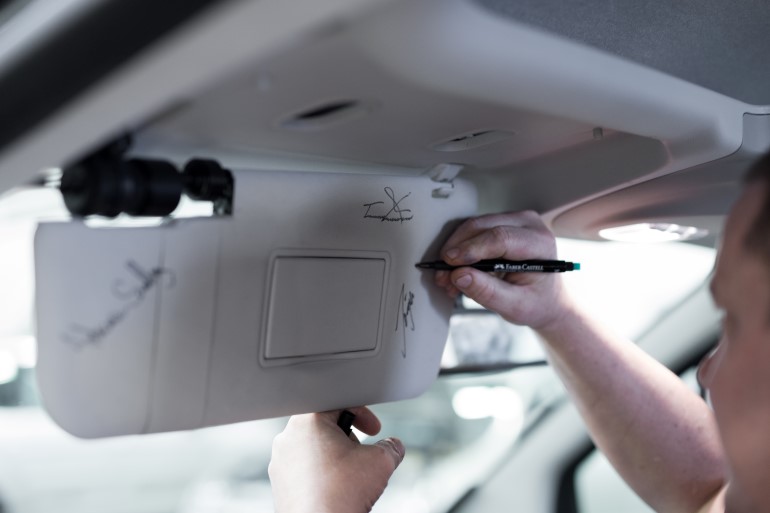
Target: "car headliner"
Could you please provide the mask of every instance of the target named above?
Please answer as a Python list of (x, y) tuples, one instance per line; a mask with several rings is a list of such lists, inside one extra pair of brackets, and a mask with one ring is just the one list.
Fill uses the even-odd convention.
[[(247, 2), (201, 0), (182, 9), (169, 6), (149, 29), (136, 32), (130, 44), (116, 35), (118, 26), (132, 26), (116, 14), (142, 11), (131, 0), (71, 0), (53, 21), (29, 23), (35, 9), (46, 2), (31, 2), (8, 21), (0, 35), (0, 111), (7, 112), (0, 162), (0, 191), (32, 179), (41, 169), (64, 166), (125, 132), (135, 134), (137, 155), (174, 158), (206, 155), (248, 167), (422, 176), (441, 164), (460, 164), (461, 175), (478, 186), (481, 211), (532, 208), (542, 212), (559, 235), (596, 239), (601, 228), (646, 221), (689, 223), (713, 233), (703, 243), (711, 245), (749, 162), (766, 149), (770, 140), (766, 86), (770, 71), (758, 65), (770, 41), (761, 24), (769, 7), (759, 0), (737, 4), (723, 1), (660, 3), (589, 1), (565, 8), (557, 2), (485, 0), (339, 0), (322, 4), (308, 0)], [(332, 114), (309, 125), (297, 121), (316, 112)], [(353, 106), (335, 118), (335, 105)]]

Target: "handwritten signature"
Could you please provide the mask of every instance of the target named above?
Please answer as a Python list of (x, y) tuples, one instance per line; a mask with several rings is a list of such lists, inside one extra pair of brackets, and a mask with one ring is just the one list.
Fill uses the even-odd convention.
[(406, 333), (408, 329), (415, 332), (415, 326), (412, 311), (415, 296), (411, 291), (407, 292), (404, 284), (403, 283), (399, 298), (399, 309), (397, 318), (396, 329), (395, 331), (398, 331), (400, 325), (403, 325), (403, 329), (402, 333), (403, 343), (401, 352), (404, 359), (407, 355), (407, 337)]
[(111, 288), (112, 295), (117, 299), (123, 301), (123, 306), (107, 315), (103, 322), (93, 327), (87, 327), (76, 323), (72, 324), (62, 336), (63, 340), (77, 349), (101, 343), (132, 311), (142, 304), (148, 293), (154, 289), (163, 278), (167, 288), (173, 288), (176, 282), (175, 274), (167, 269), (159, 267), (148, 270), (143, 268), (133, 260), (129, 260), (125, 265), (131, 276), (130, 280), (119, 278), (114, 281)]
[(401, 206), (404, 200), (411, 195), (411, 191), (397, 200), (393, 189), (385, 186), (384, 191), (390, 201), (390, 209), (382, 213), (388, 206), (387, 201), (378, 201), (364, 204), (363, 206), (367, 208), (363, 218), (369, 218), (378, 219), (381, 221), (398, 222), (402, 223), (413, 219), (412, 210)]

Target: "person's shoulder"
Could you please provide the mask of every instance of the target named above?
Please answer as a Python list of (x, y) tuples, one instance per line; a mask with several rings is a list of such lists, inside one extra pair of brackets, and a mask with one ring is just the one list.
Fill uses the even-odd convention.
[(727, 489), (727, 485), (721, 489), (705, 504), (696, 512), (699, 513), (725, 513), (725, 503), (724, 501), (725, 493)]

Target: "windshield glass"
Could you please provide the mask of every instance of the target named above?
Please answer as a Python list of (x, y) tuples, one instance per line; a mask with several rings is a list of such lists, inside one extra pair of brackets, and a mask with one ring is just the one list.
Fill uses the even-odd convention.
[[(39, 404), (34, 381), (35, 364), (33, 238), (37, 221), (42, 218), (65, 218), (57, 191), (39, 190), (19, 192), (0, 197), (0, 416), (0, 510), (19, 513), (45, 511), (110, 513), (115, 512), (147, 513), (262, 512), (273, 511), (267, 469), (273, 436), (281, 430), (287, 419), (274, 419), (184, 432), (94, 440), (77, 440), (53, 424)], [(549, 367), (542, 365), (506, 372), (442, 377), (420, 398), (372, 407), (383, 421), (383, 435), (400, 437), (407, 447), (407, 456), (374, 511), (446, 512), (478, 482), (484, 479), (523, 432), (554, 404), (565, 400), (563, 389)], [(713, 264), (714, 250), (682, 244), (640, 245), (559, 240), (559, 258), (582, 263), (580, 271), (566, 274), (564, 279), (582, 305), (623, 335), (635, 338), (707, 279)], [(453, 317), (443, 364), (445, 368), (505, 361), (540, 362), (544, 356), (531, 330), (502, 322), (501, 318), (468, 305)]]

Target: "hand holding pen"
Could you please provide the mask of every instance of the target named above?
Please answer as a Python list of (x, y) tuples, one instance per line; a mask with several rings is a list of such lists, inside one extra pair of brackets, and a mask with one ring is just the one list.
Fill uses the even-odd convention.
[[(563, 271), (580, 269), (578, 264), (557, 260), (555, 238), (536, 212), (528, 212), (488, 215), (470, 219), (461, 224), (447, 240), (440, 252), (441, 259), (448, 269), (435, 271), (435, 283), (446, 290), (450, 296), (455, 297), (461, 292), (488, 309), (496, 312), (510, 322), (543, 330), (560, 317), (565, 308), (571, 308), (571, 303), (558, 276)], [(527, 269), (511, 267), (499, 277), (486, 272), (492, 260), (491, 272), (495, 272), (494, 263), (512, 263), (517, 267), (527, 262)], [(543, 268), (529, 268), (529, 263)]]
[[(559, 272), (576, 271), (580, 269), (580, 264), (558, 260), (523, 260), (517, 261), (501, 259), (491, 259), (489, 260), (483, 260), (470, 264), (466, 266), (485, 272), (517, 273), (536, 272), (541, 272), (552, 273)], [(423, 262), (416, 264), (416, 267), (423, 269), (442, 270), (449, 271), (457, 269), (464, 266), (459, 266), (451, 265), (443, 261), (435, 261), (431, 262)]]

